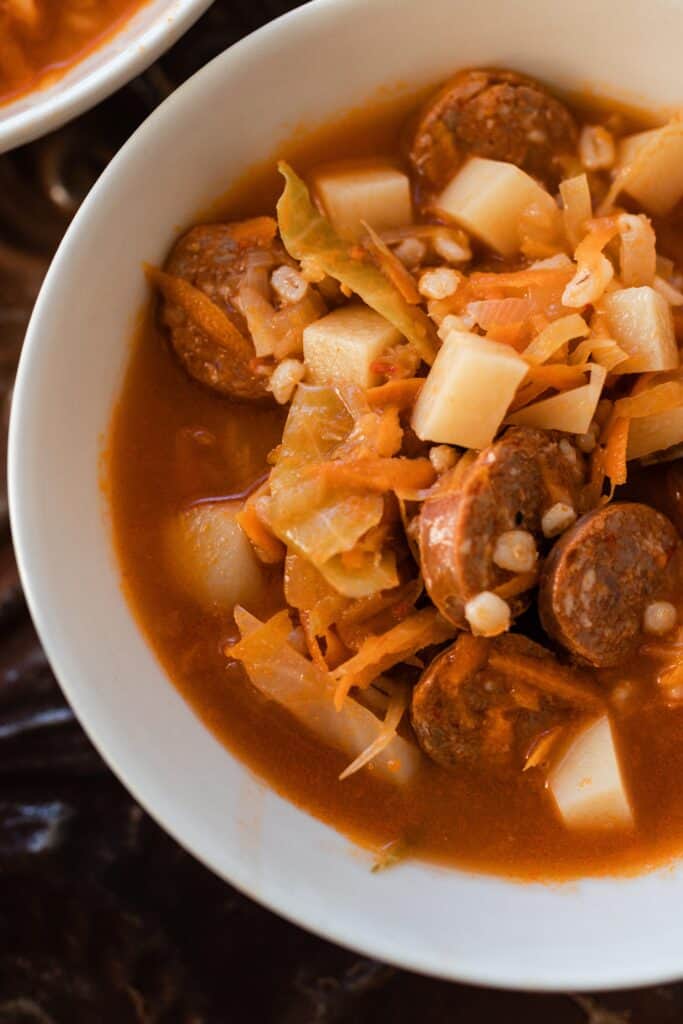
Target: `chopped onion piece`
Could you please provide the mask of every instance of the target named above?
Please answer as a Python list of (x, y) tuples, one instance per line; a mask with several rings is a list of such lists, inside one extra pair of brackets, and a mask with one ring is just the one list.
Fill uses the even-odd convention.
[(482, 329), (486, 330), (493, 325), (502, 326), (517, 323), (521, 323), (533, 312), (533, 305), (529, 299), (521, 298), (505, 298), (470, 302), (466, 308), (467, 312)]
[(621, 214), (618, 219), (620, 236), (620, 274), (623, 284), (628, 287), (653, 284), (656, 268), (656, 236), (649, 219), (643, 215)]
[(586, 232), (586, 224), (592, 217), (592, 203), (587, 176), (583, 173), (560, 183), (559, 189), (563, 204), (563, 219), (566, 235), (572, 250), (576, 248)]
[(607, 373), (604, 367), (596, 364), (589, 364), (591, 378), (587, 384), (540, 401), (526, 407), (508, 417), (508, 422), (512, 424), (536, 427), (541, 429), (560, 430), (568, 433), (583, 434), (587, 433), (595, 414)]
[(404, 684), (393, 683), (389, 702), (381, 728), (377, 736), (339, 776), (340, 782), (354, 774), (381, 754), (396, 736), (397, 729), (409, 704), (410, 698), (410, 689)]
[(612, 205), (620, 192), (625, 191), (650, 213), (663, 216), (670, 212), (683, 195), (683, 122), (680, 117), (676, 117), (663, 127), (626, 137), (621, 141), (616, 176), (604, 205)]
[(584, 319), (577, 313), (573, 313), (554, 321), (541, 331), (522, 353), (523, 358), (533, 365), (543, 364), (568, 342), (575, 339), (587, 337), (589, 328)]

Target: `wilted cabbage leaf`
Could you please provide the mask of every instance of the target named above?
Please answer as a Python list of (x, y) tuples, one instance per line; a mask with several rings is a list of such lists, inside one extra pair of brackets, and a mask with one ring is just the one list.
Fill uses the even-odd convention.
[(271, 496), (268, 509), (269, 525), (280, 539), (319, 568), (335, 556), (351, 550), (363, 535), (381, 521), (384, 508), (383, 496), (341, 486), (330, 485), (322, 478), (303, 479), (306, 469), (329, 458), (353, 428), (353, 420), (337, 392), (331, 387), (302, 385), (298, 389), (290, 409), (276, 463), (271, 472), (270, 481)]
[(305, 183), (286, 162), (281, 161), (278, 166), (286, 184), (277, 206), (278, 225), (283, 242), (289, 253), (296, 259), (312, 258), (320, 270), (350, 289), (368, 305), (396, 327), (417, 349), (427, 364), (433, 363), (437, 349), (434, 328), (425, 313), (415, 305), (410, 305), (397, 289), (373, 263), (356, 258), (353, 254), (354, 245), (342, 239), (329, 222), (314, 206)]

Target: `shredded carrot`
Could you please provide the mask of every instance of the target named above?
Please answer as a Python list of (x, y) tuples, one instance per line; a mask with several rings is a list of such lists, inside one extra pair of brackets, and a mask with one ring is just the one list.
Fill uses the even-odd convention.
[(312, 627), (310, 613), (301, 610), (300, 615), (300, 620), (303, 631), (307, 649), (313, 663), (324, 672), (328, 672), (328, 666), (324, 656), (318, 639)]
[(515, 412), (539, 398), (549, 387), (544, 383), (530, 383), (520, 386), (508, 410), (508, 414)]
[(627, 477), (627, 452), (630, 422), (628, 418), (616, 415), (609, 423), (605, 433), (604, 472), (609, 477), (612, 488), (625, 484)]
[(552, 388), (559, 391), (580, 386), (586, 382), (585, 376), (588, 369), (587, 364), (572, 366), (561, 364), (545, 364), (543, 365), (530, 367), (525, 379), (525, 384), (536, 384), (545, 388)]
[(474, 294), (480, 294), (488, 297), (491, 291), (499, 291), (503, 289), (518, 290), (539, 287), (563, 287), (573, 275), (575, 268), (571, 265), (561, 267), (529, 269), (504, 273), (486, 272), (473, 273), (468, 279), (468, 283)]
[(260, 560), (267, 564), (278, 564), (284, 560), (286, 553), (285, 545), (273, 534), (258, 514), (254, 504), (250, 499), (245, 504), (237, 516), (238, 523), (252, 544)]
[(266, 216), (259, 216), (246, 220), (232, 223), (226, 226), (226, 231), (238, 246), (267, 245), (273, 241), (277, 233), (277, 223), (274, 218)]
[(587, 484), (583, 487), (581, 497), (581, 509), (586, 510), (594, 508), (601, 503), (603, 487), (606, 476), (605, 463), (605, 448), (599, 443), (594, 449), (590, 458), (590, 475)]
[(612, 216), (594, 218), (586, 223), (587, 233), (576, 249), (575, 256), (577, 263), (590, 262), (601, 252), (607, 244), (619, 234), (619, 225), (617, 217)]
[(424, 383), (424, 378), (406, 378), (391, 381), (368, 389), (365, 395), (370, 407), (383, 406), (394, 406), (399, 409), (406, 409), (413, 405)]
[(538, 574), (533, 571), (530, 572), (517, 574), (495, 589), (494, 593), (506, 601), (522, 594), (534, 587), (538, 581)]
[(391, 629), (381, 635), (369, 637), (354, 656), (331, 673), (333, 681), (338, 685), (335, 694), (335, 705), (340, 708), (351, 687), (367, 688), (380, 674), (426, 647), (444, 642), (453, 636), (456, 628), (444, 620), (434, 608), (425, 608), (408, 617)]
[(527, 338), (527, 334), (526, 325), (522, 322), (501, 325), (492, 325), (486, 332), (486, 337), (492, 340), (500, 343), (509, 345), (514, 348), (519, 350), (526, 344)]
[(412, 276), (404, 265), (372, 228), (367, 222), (361, 221), (363, 226), (367, 233), (368, 237), (364, 242), (365, 246), (375, 260), (379, 268), (409, 304), (418, 305), (422, 299)]
[(336, 629), (331, 628), (325, 631), (326, 650), (325, 654), (325, 658), (328, 668), (332, 670), (348, 659), (351, 653), (337, 633)]
[(469, 633), (464, 632), (459, 635), (454, 648), (454, 663), (455, 673), (459, 678), (464, 679), (472, 676), (487, 663), (491, 646), (490, 640), (482, 637), (476, 637)]
[(393, 490), (402, 492), (420, 490), (430, 487), (436, 479), (436, 473), (430, 461), (425, 458), (360, 458), (352, 461), (330, 461), (310, 468), (308, 475), (322, 478), (329, 485), (363, 489), (372, 493), (382, 493)]
[(530, 749), (528, 753), (522, 770), (525, 771), (543, 764), (548, 758), (549, 754), (564, 730), (561, 726), (557, 726), (547, 731), (536, 736), (533, 741)]
[(182, 278), (171, 275), (151, 266), (146, 266), (146, 273), (149, 281), (157, 286), (167, 300), (180, 306), (189, 318), (217, 344), (230, 351), (237, 360), (247, 364), (254, 356), (253, 346), (232, 322), (223, 310), (218, 306), (203, 292)]
[(645, 389), (615, 402), (615, 413), (620, 416), (631, 418), (639, 418), (670, 411), (683, 405), (683, 383), (678, 381), (668, 381)]
[(602, 701), (595, 690), (575, 672), (549, 659), (502, 653), (497, 653), (494, 647), (490, 652), (488, 662), (492, 669), (497, 670), (521, 682), (535, 687), (546, 693), (585, 707), (596, 708), (602, 706)]

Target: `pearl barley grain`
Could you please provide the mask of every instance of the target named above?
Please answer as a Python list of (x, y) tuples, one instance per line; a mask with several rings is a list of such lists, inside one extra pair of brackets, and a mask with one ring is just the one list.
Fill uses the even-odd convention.
[(290, 401), (297, 386), (305, 374), (305, 366), (301, 361), (294, 359), (284, 359), (273, 371), (268, 386), (277, 403), (283, 405)]
[(467, 602), (465, 606), (465, 616), (471, 628), (473, 634), (477, 636), (492, 637), (506, 632), (510, 628), (511, 616), (509, 605), (502, 598), (490, 591), (483, 591)]
[(534, 569), (537, 559), (537, 550), (534, 538), (527, 530), (511, 530), (503, 533), (497, 539), (493, 555), (493, 560), (496, 565), (505, 570), (515, 573), (525, 573), (530, 572)]
[(438, 445), (431, 448), (429, 454), (429, 459), (434, 469), (438, 474), (442, 474), (453, 467), (456, 463), (458, 459), (458, 454), (454, 448), (448, 445)]
[(418, 288), (420, 294), (428, 299), (441, 300), (449, 297), (455, 293), (462, 277), (455, 270), (445, 267), (440, 267), (427, 270), (420, 277)]
[(677, 620), (677, 612), (675, 607), (672, 603), (665, 601), (657, 601), (649, 604), (645, 609), (643, 621), (643, 628), (645, 632), (656, 635), (664, 635), (672, 630), (676, 626)]
[(563, 532), (576, 521), (577, 517), (575, 510), (571, 505), (563, 502), (557, 502), (543, 514), (541, 524), (543, 535), (547, 538), (551, 538), (557, 536)]

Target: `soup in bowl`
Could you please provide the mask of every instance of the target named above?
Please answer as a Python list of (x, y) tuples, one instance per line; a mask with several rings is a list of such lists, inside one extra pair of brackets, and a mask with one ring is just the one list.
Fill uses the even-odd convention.
[[(641, 982), (677, 974), (679, 813), (677, 788), (678, 501), (676, 467), (678, 381), (676, 215), (676, 86), (658, 59), (641, 83), (615, 57), (640, 26), (637, 6), (610, 33), (605, 90), (621, 103), (568, 101), (590, 74), (580, 9), (542, 55), (517, 20), (493, 3), (450, 42), (437, 30), (449, 4), (406, 5), (398, 19), (378, 3), (358, 36), (356, 3), (312, 5), (242, 43), (199, 75), (156, 114), (108, 169), (64, 242), (37, 308), (21, 367), (12, 427), (10, 471), (14, 530), (32, 611), (65, 690), (110, 764), (167, 828), (221, 874), (276, 909), (340, 941), (434, 974), (527, 987), (593, 987)], [(313, 93), (295, 72), (303, 54), (313, 54), (319, 86)], [(655, 114), (648, 122), (624, 108), (627, 84)], [(225, 97), (238, 90), (250, 106), (225, 127)], [(609, 37), (597, 18), (594, 55)], [(345, 73), (350, 59), (363, 70), (352, 84)], [(669, 46), (663, 10), (657, 46)]]

